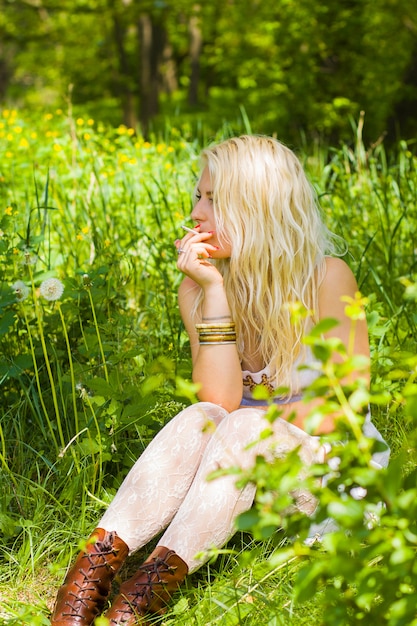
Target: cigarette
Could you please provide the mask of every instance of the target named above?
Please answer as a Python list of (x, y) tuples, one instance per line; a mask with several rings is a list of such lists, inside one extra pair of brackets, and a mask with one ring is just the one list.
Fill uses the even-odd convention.
[(199, 231), (192, 229), (184, 225), (181, 225), (181, 228), (184, 230), (193, 234), (199, 234)]

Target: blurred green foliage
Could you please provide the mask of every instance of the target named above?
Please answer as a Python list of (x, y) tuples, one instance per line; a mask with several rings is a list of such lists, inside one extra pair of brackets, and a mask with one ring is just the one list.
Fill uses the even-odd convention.
[(284, 140), (298, 142), (302, 132), (309, 138), (322, 137), (333, 142), (351, 139), (351, 122), (364, 110), (366, 117), (366, 138), (375, 141), (387, 132), (391, 138), (411, 138), (416, 132), (415, 110), (417, 101), (415, 65), (417, 52), (417, 7), (407, 0), (357, 0), (346, 2), (327, 0), (319, 3), (308, 0), (239, 0), (199, 3), (189, 0), (172, 1), (104, 0), (77, 0), (30, 2), (23, 0), (0, 0), (0, 102), (7, 106), (66, 107), (68, 100), (96, 119), (134, 127), (140, 124), (142, 132), (163, 128), (167, 116), (191, 125), (195, 134), (203, 127), (211, 135), (225, 122), (243, 125), (241, 111), (249, 118), (254, 132), (275, 133)]

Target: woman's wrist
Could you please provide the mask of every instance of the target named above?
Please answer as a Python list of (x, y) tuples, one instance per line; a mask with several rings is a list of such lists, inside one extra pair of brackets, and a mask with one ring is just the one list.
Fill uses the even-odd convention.
[(201, 321), (204, 323), (215, 323), (228, 322), (232, 321), (232, 317), (228, 301), (222, 283), (221, 285), (213, 286), (208, 290), (204, 290), (201, 312), (202, 316)]

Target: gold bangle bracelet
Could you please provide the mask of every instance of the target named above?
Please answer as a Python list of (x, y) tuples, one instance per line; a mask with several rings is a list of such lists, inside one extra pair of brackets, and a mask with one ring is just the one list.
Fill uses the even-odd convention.
[(229, 323), (207, 324), (196, 324), (195, 327), (197, 331), (197, 332), (206, 331), (216, 331), (233, 330), (235, 329), (235, 325), (234, 321)]
[(232, 340), (228, 339), (230, 340), (226, 340), (206, 341), (201, 341), (200, 340), (199, 345), (223, 345), (227, 344), (232, 345), (236, 344), (236, 340)]
[(217, 329), (215, 330), (209, 330), (211, 331), (206, 330), (202, 330), (198, 331), (198, 335), (201, 336), (209, 336), (215, 334), (236, 334), (236, 330), (234, 329)]
[(227, 319), (231, 321), (231, 315), (223, 315), (225, 316), (211, 317), (202, 317), (202, 321), (203, 323), (210, 322), (214, 322), (216, 323), (220, 322), (221, 324), (220, 320), (225, 320)]
[(215, 343), (218, 341), (225, 341), (236, 342), (236, 335), (231, 335), (218, 334), (214, 335), (205, 337), (201, 337), (199, 338), (200, 342)]
[(235, 334), (237, 330), (233, 329), (214, 329), (212, 330), (201, 330), (197, 331), (199, 336), (209, 336), (215, 334)]

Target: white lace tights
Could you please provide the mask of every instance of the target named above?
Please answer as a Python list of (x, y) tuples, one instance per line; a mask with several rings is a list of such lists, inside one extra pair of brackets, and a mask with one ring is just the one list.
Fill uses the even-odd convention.
[[(234, 521), (239, 514), (249, 509), (253, 503), (255, 488), (252, 484), (240, 490), (235, 487), (236, 476), (227, 475), (208, 481), (207, 476), (216, 469), (236, 466), (249, 469), (259, 454), (281, 457), (300, 444), (300, 455), (306, 466), (320, 459), (319, 440), (280, 418), (273, 423), (274, 437), (262, 440), (245, 450), (248, 444), (258, 440), (260, 433), (271, 424), (265, 420), (265, 410), (253, 408), (243, 408), (230, 413), (215, 404), (203, 402), (188, 407), (171, 420), (155, 437), (131, 469), (99, 524), (108, 531), (116, 531), (127, 544), (131, 553), (143, 546), (164, 529), (166, 529), (158, 544), (174, 550), (187, 564), (191, 573), (204, 563), (203, 551), (224, 545), (234, 532)], [(307, 497), (305, 503), (306, 513), (313, 506)]]

